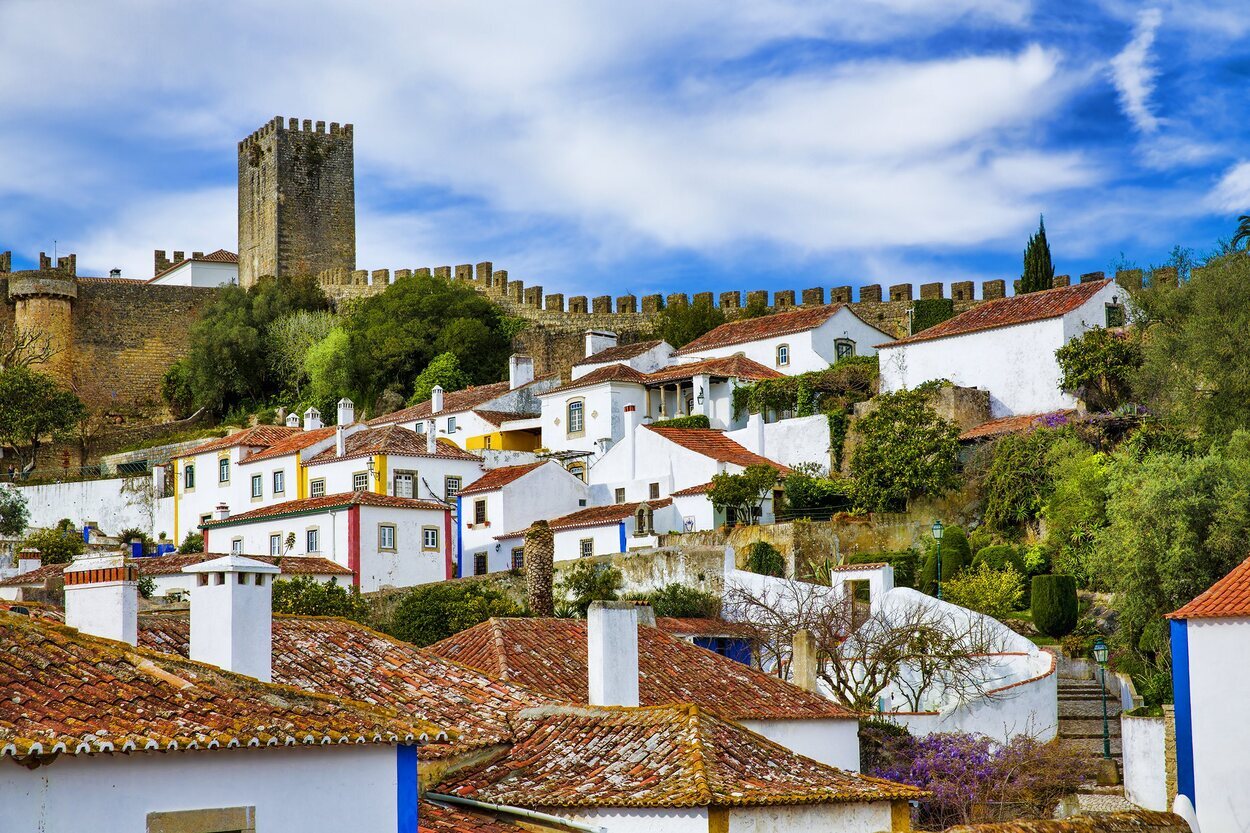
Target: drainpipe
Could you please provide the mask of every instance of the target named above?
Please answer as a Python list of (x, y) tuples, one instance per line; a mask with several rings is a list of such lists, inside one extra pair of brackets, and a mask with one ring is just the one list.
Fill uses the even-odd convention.
[(587, 824), (529, 809), (481, 801), (426, 791), (425, 797), (431, 800), (524, 818), (545, 822), (589, 833), (606, 833), (606, 828)]

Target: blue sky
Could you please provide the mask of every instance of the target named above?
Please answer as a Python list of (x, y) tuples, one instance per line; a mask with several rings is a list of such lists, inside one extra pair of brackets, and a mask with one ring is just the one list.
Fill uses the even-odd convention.
[(129, 277), (150, 277), (153, 250), (235, 248), (235, 143), (275, 114), (356, 124), (358, 268), (395, 268), (491, 260), (517, 278), (571, 295), (822, 286), (1018, 277), (1023, 244), (1044, 212), (1057, 268), (1074, 275), (1128, 261), (1142, 266), (1165, 261), (1174, 244), (1208, 251), (1250, 205), (1250, 96), (1250, 16), (1236, 2), (1080, 3), (974, 0), (595, 2), (320, 3), (300, 0), (200, 3), (0, 0), (0, 246), (28, 265), (41, 249), (78, 252), (80, 274), (103, 274), (116, 265)]

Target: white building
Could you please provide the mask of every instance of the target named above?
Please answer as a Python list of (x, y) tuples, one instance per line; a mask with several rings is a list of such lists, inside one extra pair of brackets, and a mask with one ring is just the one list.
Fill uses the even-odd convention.
[(588, 330), (585, 334), (585, 357), (572, 366), (571, 379), (576, 380), (594, 371), (613, 364), (622, 364), (642, 373), (650, 373), (665, 367), (671, 363), (674, 348), (663, 340), (644, 341), (626, 345), (617, 345), (617, 334), (607, 331)]
[[(183, 258), (181, 252), (174, 252), (174, 258), (167, 267), (160, 271), (146, 283), (171, 286), (188, 286), (208, 288), (238, 284), (238, 263), (236, 254), (222, 249), (206, 254), (195, 251), (190, 258)], [(158, 260), (165, 252), (158, 252)]]
[[(681, 520), (669, 497), (662, 500), (589, 507), (547, 521), (553, 533), (554, 561), (563, 561), (592, 556), (627, 552), (656, 546), (659, 534), (681, 531)], [(524, 528), (496, 537), (505, 552), (523, 554)], [(514, 567), (524, 565), (514, 560)]]
[(277, 557), (292, 555), (326, 558), (348, 568), (352, 574), (352, 584), (365, 593), (389, 586), (404, 587), (444, 580), (451, 577), (454, 532), (449, 504), (363, 492), (348, 492), (269, 505), (237, 515), (217, 517), (202, 524), (205, 551), (219, 550), (239, 554), (259, 553)]
[(724, 358), (739, 353), (760, 364), (788, 375), (826, 369), (841, 358), (857, 355), (870, 356), (876, 354), (878, 344), (893, 339), (891, 335), (865, 322), (847, 304), (832, 304), (824, 306), (800, 308), (757, 318), (737, 320), (719, 326), (676, 351), (673, 358), (681, 362), (693, 362), (711, 358)]
[(1096, 327), (1124, 325), (1126, 292), (1108, 279), (988, 301), (914, 335), (879, 345), (880, 390), (884, 393), (913, 388), (927, 381), (947, 380), (958, 386), (986, 389), (991, 395), (991, 413), (994, 418), (1041, 413), (1076, 407), (1076, 398), (1060, 389), (1061, 372), (1054, 352), (1071, 340)]
[(477, 575), (521, 567), (521, 554), (518, 546), (507, 550), (496, 536), (526, 529), (536, 520), (558, 517), (588, 505), (589, 487), (553, 460), (518, 466), (500, 467), (489, 471), (473, 484), (460, 491), (456, 501), (456, 516), (459, 520), (456, 562), (459, 566), (457, 576)]

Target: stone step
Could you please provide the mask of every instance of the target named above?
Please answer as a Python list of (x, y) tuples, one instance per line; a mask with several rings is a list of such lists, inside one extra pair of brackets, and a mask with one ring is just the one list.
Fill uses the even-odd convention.
[[(1102, 718), (1102, 704), (1100, 700), (1080, 700), (1078, 701), (1060, 701), (1058, 705), (1058, 713), (1061, 720), (1068, 718)], [(1119, 709), (1114, 707), (1109, 702), (1108, 707), (1108, 719), (1119, 722), (1120, 714)]]
[[(1058, 701), (1096, 701), (1101, 703), (1103, 699), (1102, 695), (1098, 693), (1092, 693), (1088, 694), (1082, 693), (1070, 693), (1060, 692), (1058, 696)], [(1110, 707), (1115, 701), (1108, 697), (1107, 700)]]
[[(1061, 718), (1059, 724), (1059, 733), (1061, 737), (1092, 736), (1102, 737), (1103, 726), (1102, 717), (1090, 717), (1084, 716), (1077, 718)], [(1113, 738), (1120, 734), (1120, 720), (1108, 717), (1108, 732)]]
[[(1060, 737), (1060, 745), (1065, 748), (1077, 750), (1087, 753), (1092, 756), (1101, 756), (1103, 751), (1103, 740), (1101, 732), (1095, 737), (1080, 737), (1076, 738)], [(1114, 735), (1110, 740), (1111, 755), (1115, 758), (1120, 758), (1121, 754), (1120, 738)]]
[(1092, 693), (1099, 693), (1103, 690), (1098, 684), (1061, 684), (1056, 688), (1060, 693), (1069, 692)]

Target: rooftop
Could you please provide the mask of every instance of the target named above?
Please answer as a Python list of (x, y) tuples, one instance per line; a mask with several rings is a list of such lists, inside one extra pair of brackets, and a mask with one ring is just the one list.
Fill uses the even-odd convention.
[[(352, 575), (350, 570), (334, 561), (325, 558), (306, 556), (291, 556), (247, 555), (251, 559), (279, 566), (283, 575)], [(182, 568), (227, 556), (227, 553), (202, 553), (173, 554), (135, 559), (128, 559), (127, 563), (136, 567), (139, 575), (168, 575), (181, 573)], [(22, 586), (43, 583), (49, 578), (61, 575), (68, 564), (50, 564), (0, 581), (0, 586)]]
[(1180, 816), (1172, 813), (1142, 810), (1115, 813), (1097, 813), (1072, 817), (1061, 820), (1021, 820), (1008, 822), (962, 825), (949, 828), (944, 833), (1192, 833), (1189, 824)]
[(1010, 434), (1027, 432), (1037, 427), (1043, 427), (1050, 423), (1063, 424), (1067, 422), (1076, 414), (1076, 410), (1061, 410), (1052, 412), (1010, 416), (988, 421), (965, 431), (958, 436), (960, 441), (986, 440)]
[(709, 359), (691, 363), (674, 365), (649, 373), (643, 373), (625, 364), (611, 364), (594, 370), (561, 386), (545, 392), (549, 394), (610, 382), (631, 383), (645, 386), (665, 384), (702, 374), (756, 381), (764, 379), (782, 378), (783, 374), (741, 355)]
[(786, 473), (790, 471), (788, 467), (757, 454), (725, 436), (723, 432), (715, 429), (689, 428), (679, 428), (648, 425), (648, 429), (673, 442), (689, 450), (715, 460), (745, 467), (760, 464), (767, 465), (777, 469), (779, 473)]
[(219, 520), (211, 520), (200, 525), (204, 530), (212, 528), (291, 515), (326, 511), (354, 506), (374, 506), (403, 509), (447, 511), (446, 505), (429, 501), (357, 491), (289, 501), (262, 507)]
[(516, 412), (500, 411), (480, 409), (474, 409), (473, 413), (480, 417), (487, 422), (497, 427), (502, 426), (505, 422), (517, 420), (535, 419), (541, 416), (541, 413), (527, 412)]
[(550, 461), (541, 461), (522, 465), (500, 467), (489, 470), (480, 478), (459, 491), (458, 495), (474, 494), (499, 489), (521, 478)]
[(846, 305), (840, 303), (792, 310), (759, 317), (728, 322), (719, 326), (676, 351), (676, 355), (687, 355), (704, 350), (726, 347), (758, 340), (812, 330), (822, 325)]
[(319, 442), (333, 437), (337, 430), (337, 426), (325, 426), (316, 429), (304, 430), (292, 434), (268, 446), (265, 450), (251, 454), (242, 462), (246, 464), (277, 458), (297, 453)]
[(435, 442), (435, 453), (431, 454), (427, 449), (426, 435), (396, 424), (387, 424), (351, 433), (344, 440), (344, 454), (340, 456), (333, 445), (308, 459), (307, 464), (313, 465), (382, 454), (415, 457), (433, 457), (481, 462), (481, 458), (447, 443)]
[[(823, 697), (675, 637), (658, 628), (642, 625), (639, 629), (639, 701), (645, 706), (692, 703), (709, 708), (730, 719), (784, 720), (788, 719), (853, 718), (857, 715)], [(586, 622), (551, 618), (493, 618), (430, 646), (427, 650), (452, 661), (461, 662), (496, 677), (568, 702), (583, 704), (589, 702)]]
[(268, 448), (299, 433), (303, 433), (302, 429), (298, 427), (267, 425), (258, 425), (197, 446), (175, 456), (175, 458), (193, 456), (239, 446), (246, 446), (254, 448)]
[(428, 796), (420, 800), (418, 808), (418, 830), (422, 833), (527, 833), (524, 828), (488, 813), (440, 803)]
[(169, 273), (189, 263), (209, 263), (238, 264), (238, 254), (222, 249), (195, 257), (187, 258), (172, 264), (154, 277), (145, 282), (152, 283)]
[(1250, 617), (1250, 557), (1198, 596), (1175, 612), (1168, 614), (1168, 618), (1178, 619), (1227, 618)]
[[(443, 409), (437, 413), (441, 416), (475, 409), (509, 393), (511, 389), (509, 380), (485, 385), (471, 386), (462, 390), (445, 392), (443, 398)], [(382, 425), (426, 419), (432, 416), (430, 399), (418, 404), (369, 420), (368, 425)], [(553, 380), (554, 376), (550, 374), (545, 376), (537, 377), (523, 388), (537, 383)]]
[(660, 340), (652, 340), (623, 345), (609, 347), (575, 362), (573, 366), (600, 364), (611, 362), (622, 362), (638, 356), (664, 343)]
[(550, 706), (524, 710), (514, 719), (515, 744), (510, 750), (454, 776), (436, 790), (469, 798), (527, 807), (721, 807), (863, 802), (920, 798), (925, 794), (917, 788), (839, 770), (802, 756), (695, 705), (674, 705), (638, 708), (581, 708)]
[[(671, 499), (666, 498), (657, 500), (589, 507), (549, 520), (548, 524), (553, 531), (590, 527), (617, 523), (634, 515), (638, 508), (645, 505), (653, 509), (658, 509), (671, 505)], [(500, 538), (512, 538), (524, 535), (525, 529), (495, 537)]]

